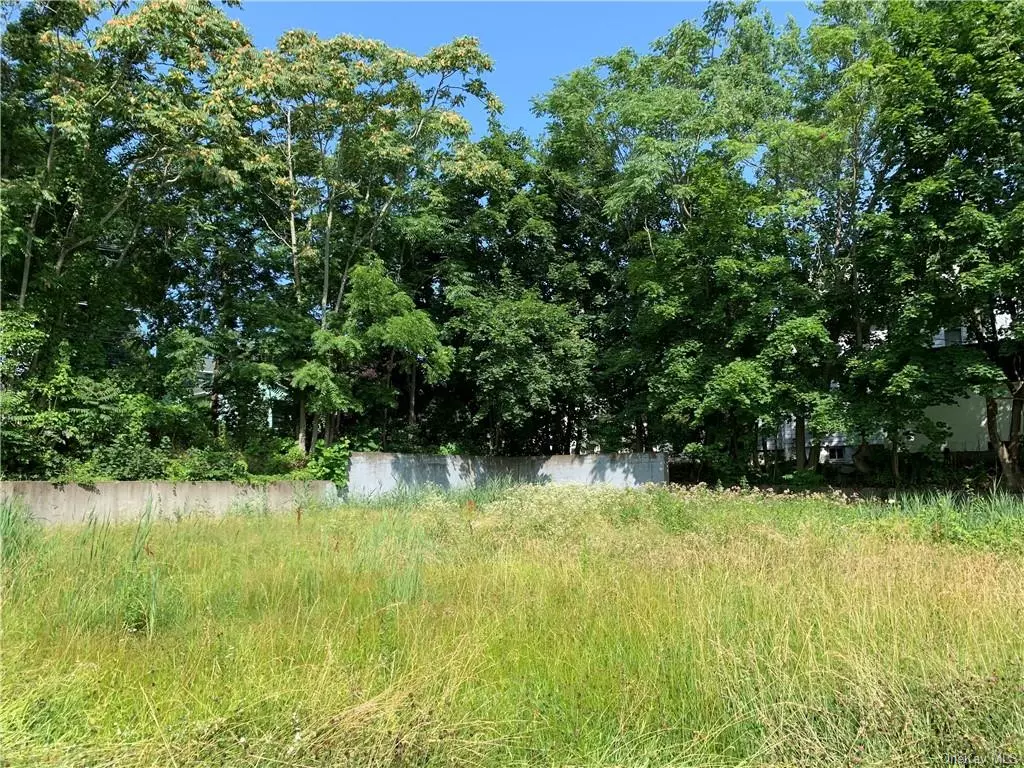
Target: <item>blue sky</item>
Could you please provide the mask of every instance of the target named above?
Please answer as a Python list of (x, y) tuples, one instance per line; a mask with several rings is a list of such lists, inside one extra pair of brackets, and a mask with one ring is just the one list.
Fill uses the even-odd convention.
[[(543, 124), (530, 113), (531, 99), (547, 91), (553, 79), (589, 63), (593, 58), (611, 54), (626, 46), (645, 51), (651, 42), (685, 19), (699, 19), (706, 5), (698, 2), (297, 2), (265, 1), (248, 3), (230, 13), (244, 22), (258, 47), (272, 47), (280, 34), (289, 29), (304, 28), (325, 37), (343, 33), (382, 40), (390, 45), (419, 54), (461, 35), (477, 36), (484, 51), (494, 59), (495, 68), (486, 81), (505, 106), (502, 122), (509, 128), (524, 128), (534, 136), (543, 129)], [(804, 26), (811, 16), (804, 2), (777, 2), (764, 4), (781, 21), (791, 14)], [(486, 129), (483, 109), (466, 109), (466, 116), (473, 122), (476, 134)]]

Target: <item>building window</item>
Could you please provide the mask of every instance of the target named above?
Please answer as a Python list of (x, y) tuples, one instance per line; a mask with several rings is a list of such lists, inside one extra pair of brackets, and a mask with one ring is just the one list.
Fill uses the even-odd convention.
[(946, 346), (958, 346), (963, 344), (963, 328), (944, 329), (944, 338)]
[(827, 446), (829, 460), (841, 460), (845, 458), (845, 446)]

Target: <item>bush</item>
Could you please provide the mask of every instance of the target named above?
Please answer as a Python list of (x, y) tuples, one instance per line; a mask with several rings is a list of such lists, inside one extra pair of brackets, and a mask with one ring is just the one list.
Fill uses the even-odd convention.
[(339, 485), (346, 485), (351, 451), (348, 440), (343, 438), (328, 446), (319, 440), (311, 455), (307, 468), (313, 478), (323, 480), (329, 480)]
[(730, 487), (759, 480), (758, 471), (742, 460), (733, 460), (727, 452), (715, 446), (692, 443), (685, 446), (682, 453), (685, 460), (697, 465), (698, 469), (689, 480), (694, 481), (702, 481)]
[(823, 476), (813, 470), (803, 469), (805, 470), (797, 470), (782, 477), (782, 483), (794, 490), (813, 490), (822, 488), (825, 484)]
[(248, 465), (241, 453), (223, 449), (211, 448), (209, 449), (191, 449), (171, 459), (167, 466), (166, 477), (172, 481), (243, 480), (248, 476)]
[(249, 442), (244, 451), (249, 473), (256, 476), (279, 476), (288, 475), (304, 468), (309, 459), (293, 438), (276, 436), (267, 434)]
[(158, 448), (151, 447), (147, 436), (140, 430), (133, 430), (117, 435), (109, 446), (103, 446), (95, 449), (89, 461), (84, 465), (77, 465), (74, 470), (80, 480), (109, 478), (115, 480), (139, 480), (163, 477), (168, 466), (170, 443), (165, 437)]

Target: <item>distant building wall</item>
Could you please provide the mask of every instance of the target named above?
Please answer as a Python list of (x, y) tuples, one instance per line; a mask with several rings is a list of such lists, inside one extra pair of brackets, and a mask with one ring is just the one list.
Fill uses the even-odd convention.
[[(951, 404), (934, 406), (925, 409), (924, 414), (928, 419), (946, 424), (951, 434), (944, 443), (952, 453), (978, 453), (990, 451), (985, 398), (973, 393)], [(789, 418), (780, 425), (777, 435), (766, 437), (767, 450), (781, 450), (788, 459), (794, 458), (796, 450), (795, 427), (793, 419)], [(821, 442), (826, 451), (831, 447), (834, 455), (837, 447), (845, 447), (844, 457), (831, 455), (828, 460), (850, 462), (853, 453), (860, 441), (859, 436), (837, 433), (826, 436)], [(999, 435), (1004, 439), (1008, 433), (1012, 400), (1007, 397), (997, 398)], [(926, 449), (930, 443), (924, 435), (917, 435), (906, 448), (911, 452), (918, 452)], [(879, 433), (867, 436), (866, 443), (874, 445), (888, 445), (884, 433)], [(816, 441), (809, 433), (806, 437), (806, 450)]]
[[(958, 401), (954, 404), (935, 406), (925, 409), (925, 415), (934, 421), (945, 423), (951, 432), (945, 444), (954, 452), (983, 452), (990, 450), (987, 426), (986, 401), (980, 395), (973, 394)], [(998, 432), (1001, 439), (1005, 440), (1008, 433), (1012, 400), (1007, 397), (997, 399), (998, 409)], [(922, 436), (912, 445), (912, 450), (920, 450), (928, 445), (927, 439)]]
[(349, 493), (354, 496), (370, 496), (431, 485), (444, 489), (467, 488), (505, 479), (520, 483), (577, 484), (581, 485), (602, 484), (624, 487), (667, 482), (666, 454), (657, 453), (569, 455), (542, 457), (481, 457), (357, 452), (352, 454), (348, 487)]
[(325, 481), (280, 482), (259, 486), (253, 486), (223, 482), (203, 482), (185, 483), (132, 481), (102, 482), (87, 486), (72, 484), (59, 485), (44, 481), (5, 481), (0, 484), (0, 498), (19, 497), (36, 519), (49, 523), (81, 523), (93, 517), (101, 521), (116, 522), (137, 519), (148, 509), (153, 517), (174, 517), (194, 515), (208, 515), (217, 516), (246, 507), (258, 510), (285, 511), (306, 503), (337, 501), (338, 493), (333, 483)]

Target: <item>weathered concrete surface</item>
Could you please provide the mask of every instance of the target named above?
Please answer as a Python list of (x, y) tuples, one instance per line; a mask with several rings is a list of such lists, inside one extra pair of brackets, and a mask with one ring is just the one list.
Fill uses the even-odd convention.
[(563, 455), (544, 457), (482, 457), (387, 453), (354, 452), (351, 457), (348, 490), (353, 497), (365, 497), (431, 485), (446, 489), (474, 487), (490, 481), (505, 480), (520, 483), (576, 484), (580, 485), (607, 484), (619, 487), (630, 487), (648, 483), (667, 483), (666, 454), (649, 453), (617, 454), (598, 454), (578, 456)]
[(332, 482), (323, 481), (279, 482), (257, 487), (220, 481), (186, 483), (133, 481), (101, 482), (88, 486), (74, 484), (58, 485), (43, 481), (0, 481), (0, 498), (20, 497), (35, 518), (47, 523), (81, 523), (94, 516), (99, 520), (114, 522), (137, 519), (148, 509), (153, 517), (177, 517), (193, 515), (217, 516), (246, 507), (256, 510), (277, 511), (290, 510), (303, 503), (336, 501), (339, 493)]

